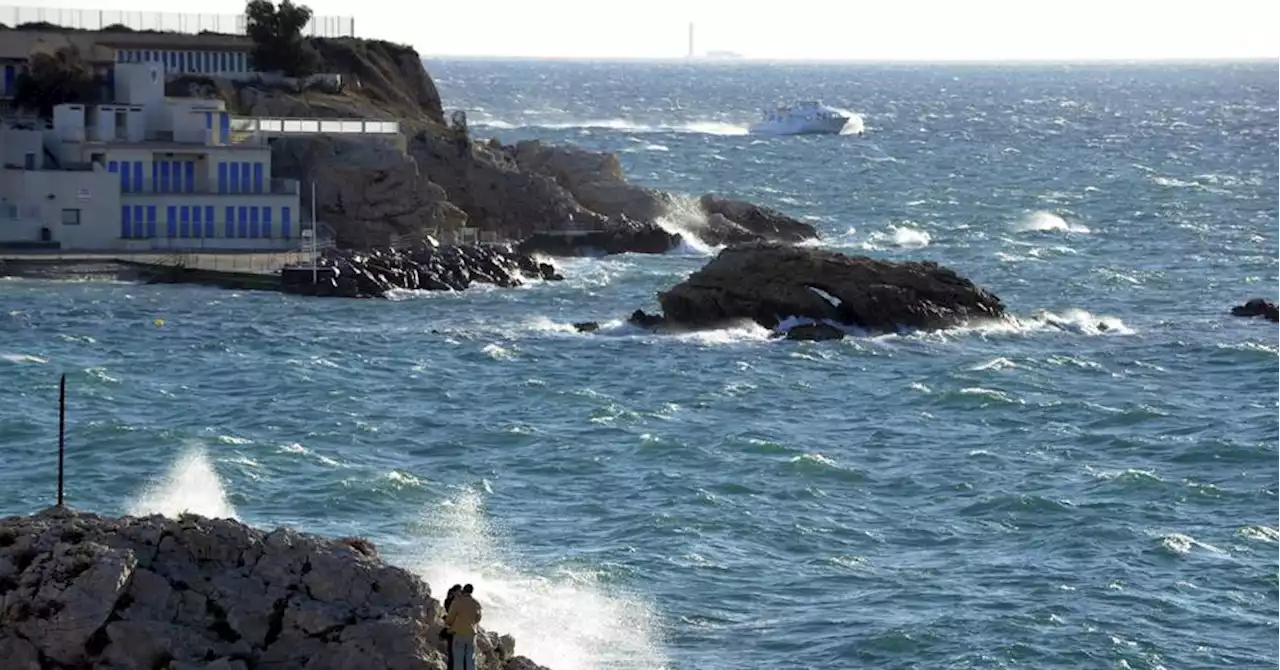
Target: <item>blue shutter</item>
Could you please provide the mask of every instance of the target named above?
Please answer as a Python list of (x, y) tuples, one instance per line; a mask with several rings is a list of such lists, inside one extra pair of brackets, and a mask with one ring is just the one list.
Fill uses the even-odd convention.
[(204, 237), (209, 238), (215, 237), (214, 220), (214, 207), (210, 205), (204, 207), (205, 213), (205, 224)]
[(157, 235), (157, 206), (153, 205), (149, 205), (147, 208), (147, 238), (155, 238)]
[(134, 223), (133, 230), (133, 238), (141, 238), (145, 237), (144, 224), (144, 207), (141, 205), (133, 205), (133, 219)]
[(184, 206), (180, 206), (180, 237), (185, 239), (190, 237), (191, 225), (191, 217), (190, 206), (182, 205)]
[(218, 193), (223, 194), (228, 193), (228, 175), (227, 164), (224, 162), (219, 162), (217, 168)]
[(219, 121), (220, 127), (220, 131), (219, 144), (229, 144), (231, 135), (230, 132), (230, 114), (227, 112), (221, 112)]
[(239, 174), (240, 170), (238, 162), (230, 162), (230, 168), (229, 187), (228, 192), (233, 193), (238, 193), (240, 181)]
[(281, 236), (286, 239), (291, 238), (291, 208), (287, 206), (281, 207)]
[(232, 206), (226, 206), (224, 214), (225, 214), (225, 237), (230, 238), (235, 238), (235, 226), (234, 222), (235, 218), (235, 208)]
[(16, 83), (16, 71), (14, 65), (4, 65), (4, 87), (3, 92), (7, 95), (12, 95), (14, 91)]
[(159, 170), (159, 162), (156, 162), (153, 157), (151, 172), (151, 192), (156, 193), (160, 193)]
[(109, 161), (108, 166), (108, 171), (112, 173), (117, 173), (119, 170), (119, 163), (116, 161)]
[(184, 164), (184, 168), (186, 185), (186, 192), (191, 193), (195, 192), (195, 163), (190, 161), (189, 161)]
[(167, 237), (172, 239), (177, 237), (177, 226), (178, 222), (177, 211), (177, 206), (168, 206), (166, 211), (167, 217)]
[(240, 162), (241, 182), (241, 188), (240, 192), (245, 193), (252, 193), (251, 186), (251, 176), (250, 165), (248, 161)]
[(272, 238), (272, 207), (267, 206), (262, 208), (262, 237), (267, 238)]
[(135, 192), (143, 192), (147, 189), (144, 188), (143, 169), (143, 161), (137, 161), (133, 163), (133, 172), (132, 187)]
[(203, 208), (200, 206), (191, 206), (192, 214), (191, 212), (192, 219), (191, 236), (194, 238), (198, 238), (202, 237), (203, 227)]
[(249, 238), (259, 238), (259, 225), (260, 221), (259, 216), (259, 207), (255, 206), (249, 207), (250, 221)]
[(122, 216), (121, 231), (121, 238), (128, 239), (132, 236), (132, 208), (129, 206), (123, 206), (121, 212)]
[(247, 206), (238, 206), (238, 237), (244, 238), (248, 237), (248, 210)]
[(131, 184), (130, 175), (131, 177), (131, 167), (130, 162), (124, 161), (120, 163), (120, 185), (121, 193), (129, 193)]
[(259, 162), (254, 162), (253, 167), (254, 193), (258, 193), (260, 194), (264, 192), (264, 185), (263, 164)]
[(169, 193), (170, 175), (170, 162), (166, 161), (161, 161), (159, 164), (159, 173), (160, 177), (159, 182), (159, 187), (158, 191), (162, 193)]

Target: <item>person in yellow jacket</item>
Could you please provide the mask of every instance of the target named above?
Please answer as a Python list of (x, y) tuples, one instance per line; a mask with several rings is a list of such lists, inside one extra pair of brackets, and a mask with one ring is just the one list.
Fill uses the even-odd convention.
[(482, 606), (473, 596), (474, 587), (467, 583), (449, 605), (445, 618), (445, 625), (452, 633), (450, 647), (452, 654), (452, 665), (450, 670), (475, 670), (476, 666), (474, 641), (477, 625), (482, 619)]

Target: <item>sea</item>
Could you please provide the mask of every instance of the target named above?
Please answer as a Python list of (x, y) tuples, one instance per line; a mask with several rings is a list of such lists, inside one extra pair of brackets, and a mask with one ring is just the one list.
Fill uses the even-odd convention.
[[(718, 252), (692, 240), (670, 254), (557, 260), (566, 281), (452, 293), (398, 293), (391, 301), (324, 299), (208, 288), (77, 281), (0, 280), (0, 513), (29, 514), (55, 502), (59, 375), (67, 375), (66, 502), (103, 514), (183, 513), (236, 517), (253, 526), (371, 537), (386, 558), (423, 576), (438, 594), (454, 583), (473, 582), (491, 628), (517, 637), (517, 651), (556, 670), (807, 668), (1269, 669), (1278, 665), (1278, 326), (1228, 313), (1251, 297), (1278, 298), (1277, 63), (1027, 64), (837, 64), (434, 60), (427, 63), (449, 110), (465, 109), (473, 137), (566, 143), (615, 153), (634, 182), (686, 195), (664, 223), (677, 231), (691, 225), (693, 198), (710, 191), (772, 206), (817, 226), (823, 248), (891, 260), (937, 260), (1000, 296), (1011, 315), (1005, 322), (829, 342), (779, 342), (752, 324), (687, 335), (654, 335), (628, 327), (624, 320)], [(763, 138), (746, 133), (761, 108), (817, 99), (856, 113), (847, 135)], [(600, 333), (578, 334), (573, 322), (600, 321)]]

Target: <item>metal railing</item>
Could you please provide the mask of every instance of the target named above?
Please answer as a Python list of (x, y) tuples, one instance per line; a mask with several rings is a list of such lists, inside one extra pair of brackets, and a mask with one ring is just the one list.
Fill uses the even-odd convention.
[(335, 119), (301, 118), (249, 117), (235, 117), (230, 120), (232, 133), (286, 134), (395, 134), (400, 132), (399, 122), (373, 119)]
[[(27, 23), (47, 23), (67, 28), (94, 31), (117, 25), (140, 31), (174, 32), (195, 34), (205, 31), (224, 34), (241, 35), (246, 34), (246, 20), (244, 15), (236, 15), (142, 11), (122, 11), (44, 7), (0, 6), (0, 23), (13, 27)], [(324, 16), (313, 16), (302, 32), (305, 37), (354, 37), (354, 17)]]

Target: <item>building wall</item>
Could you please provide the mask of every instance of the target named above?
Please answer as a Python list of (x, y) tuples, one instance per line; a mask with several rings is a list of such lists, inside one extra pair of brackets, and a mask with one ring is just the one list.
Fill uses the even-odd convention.
[(11, 128), (0, 125), (0, 168), (7, 166), (13, 166), (26, 169), (40, 169), (44, 167), (43, 130), (27, 130)]
[(48, 229), (50, 241), (60, 242), (62, 249), (107, 249), (116, 245), (119, 237), (119, 222), (120, 202), (118, 189), (112, 175), (104, 171), (6, 170), (0, 171), (0, 200), (16, 209), (19, 219), (0, 227), (0, 242), (36, 242), (42, 240), (42, 229)]
[(137, 49), (121, 48), (116, 51), (117, 61), (121, 63), (161, 63), (167, 73), (204, 74), (208, 75), (250, 73), (248, 53), (242, 50), (221, 49), (209, 50)]
[(297, 195), (264, 195), (252, 194), (233, 196), (198, 194), (128, 194), (121, 196), (118, 237), (128, 240), (156, 240), (164, 242), (163, 246), (205, 246), (215, 248), (234, 248), (251, 246), (261, 241), (295, 242), (301, 238), (300, 214)]

